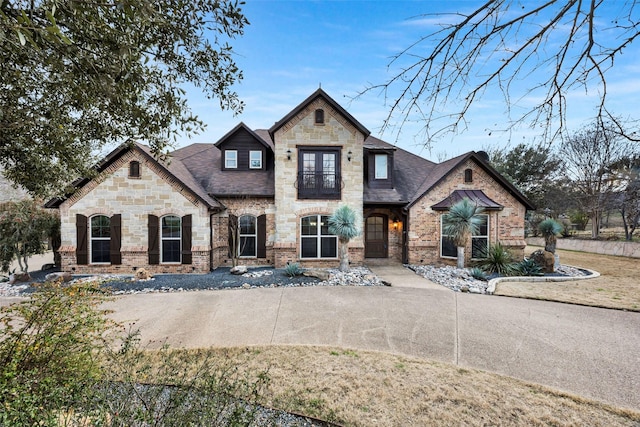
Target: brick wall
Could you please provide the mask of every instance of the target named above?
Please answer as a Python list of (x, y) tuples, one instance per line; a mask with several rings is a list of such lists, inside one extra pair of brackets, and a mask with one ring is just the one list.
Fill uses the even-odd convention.
[[(515, 257), (520, 258), (524, 256), (524, 227), (525, 207), (522, 205), (474, 161), (470, 160), (465, 164), (461, 165), (434, 188), (410, 209), (409, 254), (409, 262), (415, 264), (436, 264), (440, 263), (455, 264), (455, 259), (440, 258), (440, 219), (443, 213), (431, 210), (431, 206), (443, 200), (455, 190), (482, 190), (490, 198), (505, 207), (500, 211), (486, 211), (489, 216), (489, 243), (494, 244), (498, 242), (510, 248)], [(464, 172), (468, 167), (473, 171), (473, 183), (464, 183)], [(471, 245), (469, 241), (465, 253), (468, 262), (471, 254)]]

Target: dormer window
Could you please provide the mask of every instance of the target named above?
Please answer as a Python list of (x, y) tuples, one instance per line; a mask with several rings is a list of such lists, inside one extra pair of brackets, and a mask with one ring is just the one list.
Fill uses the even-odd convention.
[(225, 150), (225, 168), (228, 169), (237, 169), (238, 165), (237, 152), (237, 150)]
[(315, 124), (323, 124), (325, 123), (324, 110), (322, 109), (316, 109), (315, 112)]
[(250, 169), (262, 169), (262, 151), (256, 151), (252, 150), (250, 151), (249, 152), (249, 165)]
[(472, 169), (466, 169), (464, 172), (464, 182), (467, 183), (472, 183), (473, 181), (473, 173)]
[(375, 167), (374, 176), (375, 179), (380, 179), (384, 180), (388, 179), (388, 154), (376, 154), (375, 156), (374, 169)]
[(129, 178), (140, 178), (140, 163), (137, 161), (131, 161), (129, 164)]

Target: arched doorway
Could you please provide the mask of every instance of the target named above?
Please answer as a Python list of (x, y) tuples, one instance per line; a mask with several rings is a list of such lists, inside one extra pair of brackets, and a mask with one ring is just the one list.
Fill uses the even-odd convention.
[(388, 218), (386, 215), (378, 214), (374, 214), (366, 218), (365, 225), (365, 258), (388, 258)]

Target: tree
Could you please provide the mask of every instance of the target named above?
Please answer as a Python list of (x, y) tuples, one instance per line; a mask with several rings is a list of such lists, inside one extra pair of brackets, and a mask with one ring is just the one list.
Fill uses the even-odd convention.
[(557, 241), (557, 236), (561, 233), (563, 229), (563, 225), (554, 220), (549, 218), (550, 219), (543, 220), (538, 226), (538, 228), (545, 240), (545, 251), (550, 252), (555, 254), (556, 247)]
[(457, 248), (457, 268), (465, 268), (465, 247), (470, 237), (478, 232), (483, 219), (480, 215), (484, 210), (471, 202), (468, 198), (464, 198), (450, 207), (449, 212), (443, 215), (443, 234), (450, 236)]
[(619, 185), (616, 166), (622, 159), (632, 156), (638, 149), (633, 143), (618, 133), (616, 124), (597, 122), (580, 130), (569, 136), (559, 149), (564, 161), (564, 171), (571, 180), (573, 187), (578, 191), (578, 201), (584, 211), (588, 213), (591, 221), (592, 229), (591, 237), (595, 239), (599, 234), (602, 215), (606, 208), (611, 205), (611, 199)]
[(542, 144), (530, 144), (520, 143), (509, 150), (496, 148), (487, 150), (492, 166), (509, 180), (536, 206), (540, 208), (546, 208), (545, 201), (545, 194), (549, 192), (560, 172), (561, 161), (556, 155), (551, 148)]
[(12, 261), (17, 260), (22, 272), (28, 273), (28, 258), (36, 254), (43, 254), (46, 249), (45, 241), (49, 238), (55, 237), (59, 229), (59, 220), (56, 215), (43, 209), (35, 202), (31, 200), (23, 200), (18, 202), (6, 202), (0, 205), (0, 253), (1, 271), (8, 272)]
[(337, 235), (340, 243), (339, 252), (340, 263), (339, 270), (344, 272), (349, 270), (348, 245), (350, 240), (361, 234), (361, 228), (359, 227), (357, 215), (355, 211), (347, 205), (341, 205), (329, 218), (329, 232), (332, 234)]
[(625, 235), (625, 239), (632, 242), (633, 234), (640, 224), (640, 179), (629, 183), (623, 195), (623, 199), (620, 210), (622, 216)]
[[(597, 117), (619, 123), (607, 110), (608, 95), (607, 74), (615, 62), (640, 34), (640, 10), (635, 1), (623, 3), (602, 1), (550, 0), (543, 2), (524, 2), (513, 0), (488, 0), (469, 13), (425, 15), (437, 21), (439, 29), (422, 37), (394, 57), (389, 66), (400, 68), (387, 82), (368, 87), (365, 91), (381, 91), (389, 101), (391, 109), (384, 124), (385, 129), (399, 121), (399, 130), (409, 120), (424, 122), (425, 144), (429, 145), (433, 138), (448, 132), (456, 132), (467, 126), (469, 109), (487, 93), (501, 92), (509, 120), (506, 125), (507, 130), (517, 123), (527, 122), (543, 129), (543, 141), (551, 141), (564, 130), (567, 120), (567, 94), (573, 90), (599, 94), (595, 107)], [(605, 14), (612, 19), (601, 19)], [(526, 103), (535, 98), (533, 105)]]
[(0, 165), (5, 168), (5, 176), (34, 195), (47, 195), (62, 191), (72, 178), (88, 175), (99, 151), (106, 145), (112, 146), (135, 140), (145, 140), (159, 158), (163, 158), (167, 148), (178, 135), (189, 136), (202, 130), (205, 124), (192, 115), (186, 103), (184, 85), (190, 84), (204, 91), (209, 98), (218, 98), (221, 108), (241, 112), (243, 104), (231, 87), (243, 76), (234, 61), (234, 54), (228, 41), (242, 34), (248, 22), (242, 13), (239, 0), (197, 0), (188, 2), (169, 0), (160, 3), (146, 0), (136, 2), (64, 0), (2, 0), (0, 6)]

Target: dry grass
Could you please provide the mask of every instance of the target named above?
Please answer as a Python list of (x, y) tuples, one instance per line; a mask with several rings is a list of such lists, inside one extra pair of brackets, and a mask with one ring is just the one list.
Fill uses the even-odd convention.
[(293, 346), (274, 346), (225, 349), (187, 350), (191, 356), (210, 357), (210, 363), (233, 363), (246, 373), (268, 370), (270, 384), (267, 393), (263, 395), (263, 404), (324, 419), (350, 426), (412, 426), (436, 425), (547, 426), (637, 426), (640, 422), (640, 413), (620, 409), (500, 375), (402, 356), (373, 352), (323, 347)]
[[(563, 250), (557, 250), (561, 263), (591, 269), (599, 272), (602, 276), (593, 279), (564, 282), (503, 282), (498, 284), (495, 294), (501, 295), (573, 303), (601, 307), (640, 311), (640, 260), (637, 259)], [(526, 253), (531, 252), (538, 248), (529, 246)]]

